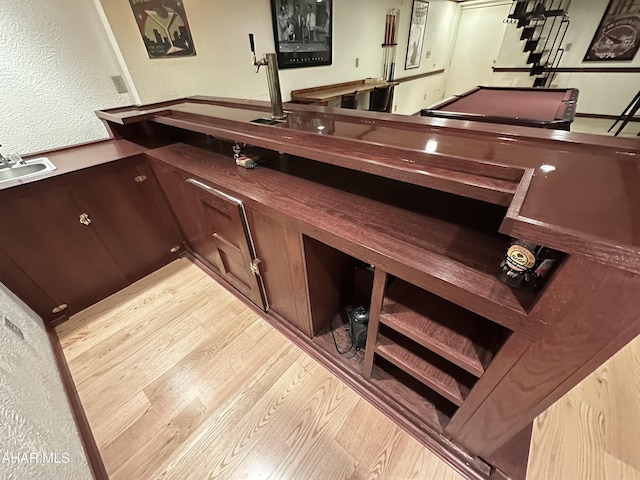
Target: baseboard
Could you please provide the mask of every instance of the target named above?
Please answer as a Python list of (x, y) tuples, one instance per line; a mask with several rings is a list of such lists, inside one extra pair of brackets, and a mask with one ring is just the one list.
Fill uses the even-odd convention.
[(73, 380), (57, 334), (53, 327), (48, 327), (47, 332), (49, 340), (55, 360), (73, 416), (88, 463), (95, 480), (108, 480), (109, 478), (107, 473), (92, 432)]

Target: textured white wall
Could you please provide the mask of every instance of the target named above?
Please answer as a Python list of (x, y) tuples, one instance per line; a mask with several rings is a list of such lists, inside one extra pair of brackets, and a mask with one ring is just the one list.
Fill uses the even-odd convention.
[(120, 74), (94, 5), (90, 2), (79, 0), (0, 0), (0, 43), (2, 50), (0, 57), (0, 144), (4, 145), (3, 152), (25, 153), (65, 146), (108, 137), (106, 131), (93, 112), (97, 109), (130, 104), (129, 94), (117, 94), (109, 76)]
[[(256, 47), (259, 54), (274, 51), (270, 6), (269, 0), (221, 0), (214, 2), (188, 0), (184, 2), (197, 52), (195, 57), (168, 59), (149, 59), (143, 44), (128, 0), (101, 0), (104, 11), (142, 102), (148, 103), (197, 94), (230, 97), (268, 99), (268, 91), (264, 72), (256, 75), (250, 63), (248, 33), (256, 34)], [(413, 75), (448, 66), (459, 6), (446, 0), (431, 0), (424, 53), (431, 50), (431, 57), (423, 60), (420, 68), (404, 71), (404, 64), (412, 0), (335, 0), (333, 11), (334, 28), (333, 49), (333, 64), (329, 66), (280, 70), (280, 76), (283, 98), (288, 101), (291, 90), (314, 86), (382, 76), (382, 50), (385, 16), (388, 8), (401, 8), (401, 20), (398, 38), (396, 77)], [(424, 101), (424, 97), (442, 96), (442, 78), (437, 82), (431, 81), (417, 81), (419, 87), (400, 89), (395, 98), (399, 112), (414, 113)], [(359, 68), (354, 65), (359, 58)]]
[[(0, 283), (0, 398), (0, 479), (35, 480), (68, 479), (79, 480), (92, 478), (53, 357), (42, 321), (29, 309), (11, 294)], [(24, 341), (4, 326), (4, 316), (20, 328), (24, 335)], [(58, 463), (49, 463), (52, 454)]]
[(404, 0), (402, 8), (397, 62), (399, 66), (396, 72), (396, 79), (442, 69), (446, 70), (441, 74), (403, 83), (396, 87), (394, 98), (394, 113), (411, 115), (428, 106), (442, 99), (444, 95), (445, 84), (453, 53), (461, 10), (459, 4), (445, 0), (430, 0), (427, 24), (420, 68), (404, 70), (411, 13), (411, 0)]

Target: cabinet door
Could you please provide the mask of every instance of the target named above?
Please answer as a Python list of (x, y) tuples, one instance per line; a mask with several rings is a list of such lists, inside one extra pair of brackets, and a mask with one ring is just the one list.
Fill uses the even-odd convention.
[(257, 257), (261, 259), (260, 267), (268, 304), (270, 310), (276, 313), (309, 337), (312, 336), (311, 325), (307, 303), (301, 233), (292, 226), (279, 221), (264, 213), (247, 208), (247, 215), (255, 246)]
[[(25, 186), (24, 195), (0, 204), (0, 224), (3, 230), (2, 249), (6, 255), (23, 274), (55, 303), (50, 308), (61, 306), (58, 311), (69, 315), (77, 312), (127, 285), (128, 281), (91, 226), (91, 217), (77, 204), (66, 187), (46, 189), (35, 186), (35, 192)], [(26, 298), (22, 298), (34, 308), (41, 308), (42, 302), (36, 299), (32, 302)], [(45, 318), (52, 319), (52, 312), (37, 312)], [(15, 279), (8, 279), (9, 286), (15, 283)]]
[(251, 237), (242, 202), (197, 180), (190, 178), (186, 181), (199, 191), (201, 204), (207, 215), (207, 227), (215, 242), (220, 259), (220, 275), (253, 302), (261, 308), (265, 307), (263, 298), (261, 281), (252, 268), (255, 257)]
[(145, 276), (178, 257), (182, 238), (166, 200), (146, 159), (141, 157), (128, 159), (97, 169), (69, 185), (73, 195), (83, 211), (87, 212), (92, 220), (91, 225), (129, 281), (133, 282)]
[(221, 261), (215, 241), (211, 233), (206, 213), (201, 203), (199, 191), (186, 183), (187, 176), (161, 162), (152, 160), (151, 164), (161, 186), (169, 202), (170, 207), (181, 230), (184, 240), (193, 252), (217, 272), (221, 272)]

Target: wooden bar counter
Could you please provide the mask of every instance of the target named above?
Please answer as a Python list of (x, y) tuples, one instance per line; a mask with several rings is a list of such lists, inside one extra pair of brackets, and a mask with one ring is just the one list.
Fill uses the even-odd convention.
[[(126, 140), (143, 148), (179, 227), (188, 256), (319, 361), (468, 478), (524, 478), (532, 421), (640, 332), (640, 141), (519, 127), (340, 110), (288, 103), (288, 120), (273, 126), (253, 122), (271, 116), (266, 102), (195, 97), (165, 103), (97, 112), (118, 141)], [(556, 265), (542, 289), (533, 293), (512, 289), (498, 279), (498, 268), (509, 244), (509, 236), (540, 244), (560, 252)], [(337, 353), (330, 333), (344, 335), (345, 310), (363, 304), (370, 307), (367, 345), (350, 357)], [(235, 166), (231, 147), (236, 143), (263, 162), (257, 170)]]

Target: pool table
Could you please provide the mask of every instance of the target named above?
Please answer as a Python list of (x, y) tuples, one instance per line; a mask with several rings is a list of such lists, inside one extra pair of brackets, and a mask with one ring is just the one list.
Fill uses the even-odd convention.
[(569, 130), (575, 116), (579, 91), (573, 88), (559, 89), (528, 88), (514, 87), (491, 87), (479, 86), (469, 91), (446, 100), (430, 108), (421, 110), (421, 116), (466, 120), (564, 130)]

